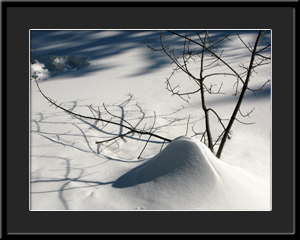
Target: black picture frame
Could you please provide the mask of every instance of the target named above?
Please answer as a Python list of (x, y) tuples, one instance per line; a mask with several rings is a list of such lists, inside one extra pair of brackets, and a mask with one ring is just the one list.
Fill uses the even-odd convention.
[[(74, 238), (98, 238), (104, 235), (111, 236), (132, 235), (132, 237), (155, 235), (175, 235), (189, 237), (193, 236), (215, 238), (225, 235), (240, 239), (259, 236), (289, 239), (300, 237), (296, 223), (298, 215), (296, 193), (296, 172), (299, 166), (296, 162), (296, 133), (296, 103), (296, 65), (298, 58), (298, 18), (299, 5), (298, 1), (292, 2), (195, 2), (110, 2), (2, 2), (2, 155), (2, 238), (6, 239), (23, 237), (46, 238), (50, 235), (66, 237), (70, 235)], [(103, 212), (81, 211), (29, 211), (29, 161), (30, 155), (29, 130), (30, 122), (29, 87), (29, 29), (57, 29), (65, 29), (176, 29), (272, 29), (272, 180), (272, 211), (225, 211), (129, 212), (107, 211)], [(283, 80), (285, 88), (281, 88)]]

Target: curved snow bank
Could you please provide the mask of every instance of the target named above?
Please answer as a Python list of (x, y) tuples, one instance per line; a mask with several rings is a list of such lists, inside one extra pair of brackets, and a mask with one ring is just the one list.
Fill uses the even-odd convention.
[(113, 187), (120, 188), (131, 187), (140, 184), (152, 181), (164, 181), (172, 179), (172, 181), (179, 179), (183, 182), (195, 177), (203, 183), (204, 181), (212, 187), (217, 180), (217, 174), (202, 150), (196, 142), (183, 137), (174, 140), (160, 153), (143, 164), (130, 171), (117, 180), (113, 185)]
[(32, 80), (36, 74), (38, 80), (45, 80), (52, 77), (56, 75), (61, 71), (76, 70), (80, 69), (90, 64), (87, 57), (67, 55), (65, 56), (58, 56), (50, 54), (39, 56), (31, 54), (31, 78)]
[(114, 189), (118, 189), (133, 206), (128, 208), (141, 209), (236, 209), (267, 209), (269, 205), (269, 197), (264, 186), (256, 179), (248, 175), (244, 172), (216, 158), (205, 145), (190, 138), (184, 137), (179, 137), (172, 141), (165, 149), (145, 163), (133, 169), (117, 179), (113, 185)]

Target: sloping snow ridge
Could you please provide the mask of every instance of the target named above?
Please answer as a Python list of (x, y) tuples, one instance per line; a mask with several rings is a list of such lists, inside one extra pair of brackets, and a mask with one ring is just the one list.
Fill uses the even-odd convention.
[(175, 210), (185, 209), (216, 210), (220, 209), (227, 210), (260, 209), (263, 207), (268, 208), (269, 204), (269, 198), (265, 195), (266, 186), (264, 186), (255, 178), (248, 175), (240, 169), (238, 169), (216, 158), (206, 145), (187, 137), (178, 137), (172, 141), (169, 145), (158, 154), (144, 163), (128, 172), (119, 178), (112, 186), (115, 188), (122, 189), (122, 194), (134, 204), (141, 206), (137, 209), (156, 209)]
[(71, 70), (77, 70), (89, 65), (90, 63), (87, 57), (79, 56), (68, 55), (64, 56), (57, 56), (50, 53), (45, 55), (39, 56), (40, 55), (35, 55), (31, 53), (31, 60), (30, 58), (31, 66), (31, 79), (32, 79), (36, 76), (38, 80), (45, 80), (52, 77), (57, 75), (59, 72)]

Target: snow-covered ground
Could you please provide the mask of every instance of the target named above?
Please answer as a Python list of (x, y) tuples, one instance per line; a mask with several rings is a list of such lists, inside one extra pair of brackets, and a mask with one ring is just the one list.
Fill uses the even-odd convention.
[[(159, 33), (152, 31), (117, 30), (101, 31), (50, 31), (32, 30), (30, 39), (31, 95), (30, 101), (31, 111), (31, 125), (30, 196), (31, 210), (271, 210), (271, 86), (269, 82), (262, 91), (256, 93), (257, 97), (251, 92), (247, 92), (241, 107), (241, 113), (246, 114), (255, 108), (249, 117), (239, 119), (253, 124), (245, 125), (236, 121), (233, 126), (231, 138), (226, 142), (221, 159), (217, 159), (194, 132), (205, 132), (204, 118), (199, 93), (190, 96), (189, 103), (167, 92), (165, 80), (173, 72), (169, 57), (159, 52), (153, 52), (147, 47), (146, 42), (154, 48), (159, 48)], [(153, 124), (155, 114), (155, 134), (174, 140), (163, 145), (161, 139), (151, 138), (140, 158), (138, 158), (149, 137), (132, 134), (122, 139), (102, 144), (94, 143), (125, 133), (127, 130), (115, 125), (106, 125), (100, 122), (93, 128), (94, 122), (71, 116), (53, 106), (38, 92), (34, 77), (39, 78), (39, 85), (44, 94), (68, 109), (74, 108), (74, 112), (84, 115), (93, 116), (88, 107), (101, 111), (101, 117), (108, 120), (112, 117), (104, 110), (103, 103), (112, 114), (122, 117), (138, 129), (150, 130)], [(239, 96), (232, 96), (235, 92), (234, 78), (220, 76), (211, 80), (217, 91), (222, 82), (222, 91), (227, 94), (208, 95), (206, 102), (207, 106), (216, 110), (222, 119), (229, 119)], [(232, 35), (222, 46), (224, 59), (235, 68), (242, 63), (248, 66), (250, 53), (236, 36)], [(250, 83), (253, 88), (259, 87), (271, 77), (271, 65), (266, 65), (259, 68)], [(177, 80), (182, 91), (195, 89), (195, 83), (183, 74), (174, 75), (174, 85)], [(240, 35), (246, 43), (250, 42), (253, 47), (258, 31), (241, 31)], [(221, 127), (214, 115), (211, 115), (213, 139), (217, 139)], [(192, 72), (199, 70), (199, 64), (191, 67)], [(212, 35), (217, 37), (223, 31), (214, 31)], [(120, 123), (119, 117), (112, 120)]]

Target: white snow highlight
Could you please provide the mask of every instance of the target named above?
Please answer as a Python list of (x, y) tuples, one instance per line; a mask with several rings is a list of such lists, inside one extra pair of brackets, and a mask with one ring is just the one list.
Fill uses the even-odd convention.
[(213, 186), (213, 183), (216, 182), (217, 174), (210, 163), (209, 159), (205, 156), (203, 151), (197, 143), (191, 139), (184, 137), (179, 137), (174, 140), (161, 152), (153, 158), (149, 159), (146, 163), (141, 165), (119, 178), (113, 185), (113, 187), (121, 188), (134, 186), (152, 181), (157, 182), (161, 182), (164, 186), (164, 181), (174, 179), (169, 182), (176, 182), (179, 178), (183, 181), (198, 178), (200, 186), (206, 183), (206, 185)]
[[(146, 46), (146, 40), (155, 47), (160, 46), (159, 34), (151, 31), (78, 31), (34, 31), (31, 35), (31, 79), (36, 73), (39, 80), (39, 86), (45, 95), (64, 107), (82, 115), (93, 116), (87, 105), (96, 110), (101, 109), (101, 118), (109, 120), (111, 116), (103, 109), (103, 102), (111, 113), (119, 117), (124, 116), (135, 128), (150, 131), (156, 112), (155, 134), (174, 140), (161, 148), (162, 141), (153, 137), (149, 141), (141, 159), (137, 159), (147, 141), (148, 137), (133, 134), (118, 140), (99, 145), (94, 143), (125, 133), (126, 129), (110, 125), (98, 123), (98, 130), (92, 127), (95, 122), (74, 117), (50, 105), (38, 90), (35, 81), (30, 81), (31, 87), (30, 108), (31, 112), (30, 155), (30, 210), (95, 210), (99, 211), (138, 210), (254, 210), (271, 211), (271, 87), (269, 83), (256, 97), (252, 92), (247, 92), (240, 111), (245, 114), (255, 108), (250, 117), (238, 119), (256, 124), (245, 125), (235, 122), (233, 126), (231, 138), (226, 142), (221, 159), (217, 159), (204, 143), (200, 142), (202, 134), (205, 130), (204, 114), (201, 108), (201, 99), (199, 94), (190, 95), (189, 103), (167, 92), (165, 80), (172, 72), (169, 58), (158, 52), (151, 52)], [(222, 119), (229, 119), (239, 96), (234, 96), (236, 79), (229, 79), (217, 76), (211, 80), (212, 84), (224, 83), (222, 89), (225, 94), (217, 94), (207, 95), (207, 107), (214, 109)], [(237, 37), (231, 36), (222, 56), (236, 69), (240, 63), (248, 64), (249, 59), (243, 52), (249, 52)], [(259, 74), (252, 74), (251, 87), (256, 88), (262, 86), (270, 76), (270, 66), (266, 65), (259, 69)], [(182, 73), (174, 76), (180, 81), (183, 93), (187, 90), (195, 89), (195, 83)], [(216, 117), (212, 114), (210, 119), (214, 141), (223, 130)], [(242, 36), (251, 41), (254, 33), (244, 32)], [(223, 34), (216, 31), (216, 36)], [(195, 136), (193, 130), (200, 134)], [(113, 121), (121, 121), (117, 117)]]
[(223, 162), (215, 157), (204, 144), (187, 137), (180, 137), (175, 139), (161, 152), (144, 163), (128, 172), (122, 176), (113, 183), (112, 187), (123, 189), (122, 195), (124, 195), (128, 198), (135, 199), (134, 203), (143, 206), (143, 209), (190, 210), (196, 209), (207, 210), (216, 210), (220, 209), (227, 210), (237, 210), (254, 209), (262, 207), (268, 208), (269, 200), (268, 196), (265, 196), (266, 186), (241, 170)]

